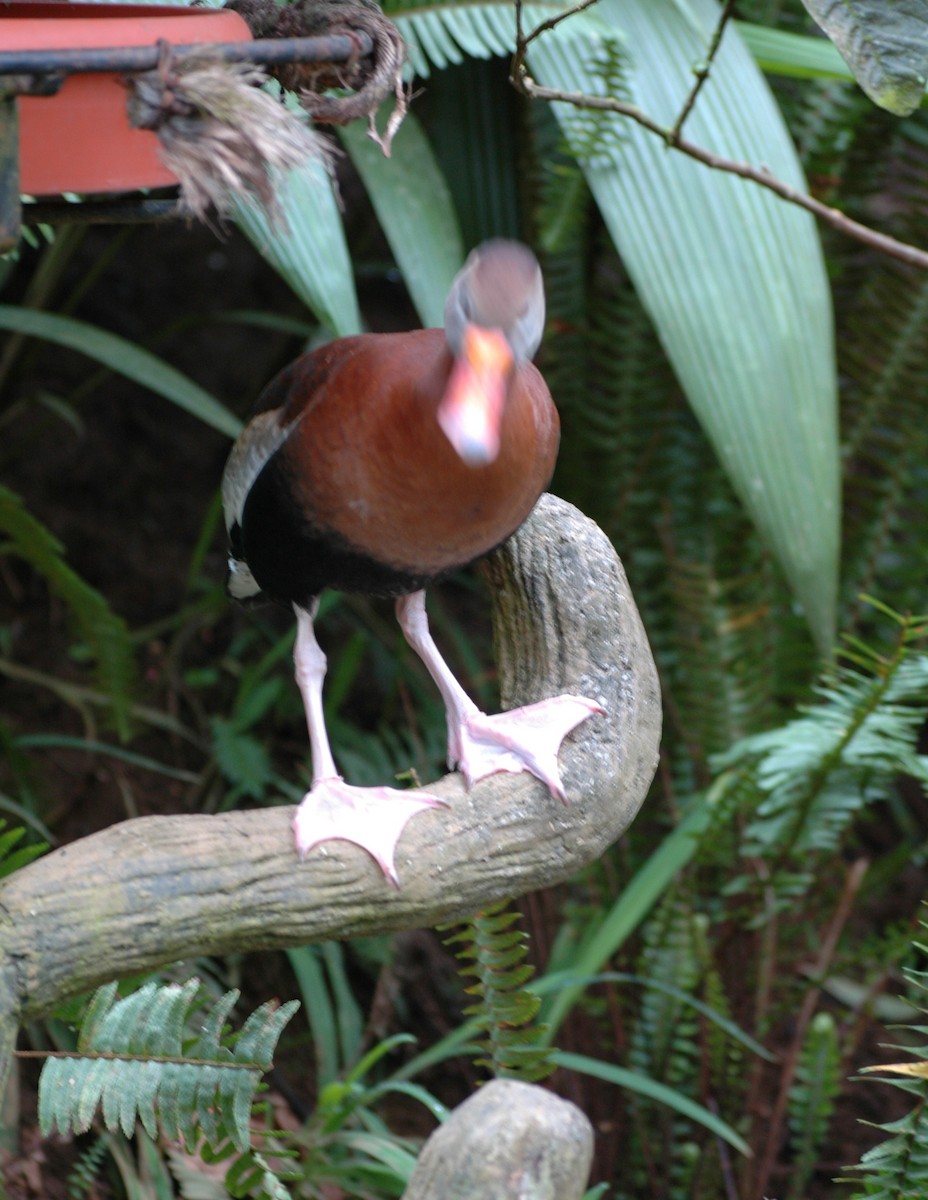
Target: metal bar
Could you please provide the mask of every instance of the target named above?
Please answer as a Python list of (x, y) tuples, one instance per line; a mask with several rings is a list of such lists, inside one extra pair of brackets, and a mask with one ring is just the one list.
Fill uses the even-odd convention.
[(0, 253), (5, 253), (17, 244), (20, 234), (20, 211), (18, 145), (18, 116), (13, 96), (0, 97)]
[[(207, 50), (212, 57), (228, 62), (253, 62), (264, 65), (298, 62), (345, 62), (354, 57), (371, 55), (374, 42), (368, 33), (358, 32), (350, 36), (341, 34), (319, 37), (280, 39), (261, 39), (237, 43), (171, 44), (172, 51), (178, 56)], [(160, 61), (160, 46), (46, 50), (0, 51), (0, 75), (23, 74), (112, 72), (134, 72), (154, 69)]]
[(22, 224), (30, 226), (40, 224), (60, 225), (73, 224), (106, 224), (110, 225), (164, 222), (188, 215), (181, 208), (177, 200), (144, 197), (136, 199), (126, 198), (112, 201), (102, 200), (84, 200), (76, 202), (45, 200), (23, 204), (21, 214)]

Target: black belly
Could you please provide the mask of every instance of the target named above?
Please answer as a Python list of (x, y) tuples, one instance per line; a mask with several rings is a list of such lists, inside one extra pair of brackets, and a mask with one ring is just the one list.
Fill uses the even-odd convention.
[[(377, 596), (395, 597), (419, 590), (440, 577), (435, 574), (381, 562), (356, 549), (335, 533), (315, 527), (293, 503), (285, 478), (269, 464), (255, 480), (246, 500), (241, 524), (231, 531), (233, 556), (245, 560), (261, 590), (271, 600), (305, 607), (325, 588)], [(451, 566), (442, 576), (457, 568)]]

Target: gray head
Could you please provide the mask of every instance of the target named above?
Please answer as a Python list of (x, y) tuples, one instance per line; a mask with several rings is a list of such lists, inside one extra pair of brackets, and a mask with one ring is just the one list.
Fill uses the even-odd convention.
[(540, 344), (545, 320), (545, 303), (541, 269), (533, 253), (521, 243), (503, 239), (494, 239), (481, 244), (473, 250), (453, 282), (445, 306), (445, 329), (449, 346), (455, 355), (460, 353), (464, 329), (467, 324), (501, 331), (509, 344), (517, 363), (531, 360)]

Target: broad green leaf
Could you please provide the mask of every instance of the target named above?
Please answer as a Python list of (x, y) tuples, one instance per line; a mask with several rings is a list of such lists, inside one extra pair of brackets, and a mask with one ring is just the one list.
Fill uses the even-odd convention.
[(835, 46), (826, 39), (818, 36), (814, 37), (746, 22), (735, 22), (734, 27), (764, 73), (799, 78), (832, 79), (852, 83), (854, 77)]
[(360, 332), (362, 325), (353, 279), (352, 266), (333, 182), (325, 167), (317, 161), (311, 161), (287, 173), (279, 179), (276, 191), (281, 216), (272, 222), (263, 207), (255, 200), (237, 200), (232, 208), (235, 221), (265, 259), (276, 269), (322, 324), (340, 337)]
[(715, 1114), (676, 1089), (635, 1071), (583, 1055), (553, 1050), (552, 1059), (557, 1065), (610, 1082), (664, 1104), (723, 1139), (744, 1155), (751, 1155), (750, 1148), (743, 1138), (729, 1125)]
[(826, 33), (846, 61), (864, 92), (879, 106), (899, 116), (909, 115), (922, 103), (928, 81), (928, 6), (924, 0), (802, 0), (805, 8)]
[(443, 324), (444, 302), (455, 274), (463, 262), (464, 249), (449, 190), (427, 140), (415, 116), (408, 112), (393, 142), (391, 158), (387, 158), (368, 136), (364, 127), (357, 122), (340, 130), (340, 136), (364, 184), (424, 327), (437, 327)]
[[(591, 114), (559, 102), (554, 109), (577, 152), (604, 219), (688, 397), (743, 503), (779, 560), (821, 651), (829, 651), (834, 637), (840, 530), (840, 485), (833, 322), (829, 290), (818, 233), (810, 215), (756, 185), (712, 169), (667, 148), (658, 137), (616, 114), (596, 116), (595, 155), (582, 157), (590, 141)], [(805, 191), (805, 182), (782, 116), (759, 70), (734, 30), (729, 29), (685, 130), (688, 139), (722, 155), (767, 166), (774, 175)], [(624, 81), (638, 107), (670, 127), (692, 85), (692, 66), (702, 59), (720, 12), (715, 0), (599, 0), (598, 13), (624, 34), (633, 64)], [(534, 46), (530, 63), (538, 79), (549, 86), (580, 92), (603, 90), (596, 63), (603, 49), (584, 36), (567, 55), (541, 38)]]
[(337, 1014), (327, 985), (318, 946), (307, 945), (285, 950), (300, 988), (304, 1009), (312, 1031), (318, 1093), (322, 1092), (324, 1088), (335, 1080), (344, 1064), (340, 1060)]
[(178, 370), (147, 350), (130, 341), (85, 322), (62, 315), (0, 304), (0, 328), (50, 341), (78, 351), (158, 394), (220, 432), (235, 438), (241, 427), (239, 419), (207, 392)]

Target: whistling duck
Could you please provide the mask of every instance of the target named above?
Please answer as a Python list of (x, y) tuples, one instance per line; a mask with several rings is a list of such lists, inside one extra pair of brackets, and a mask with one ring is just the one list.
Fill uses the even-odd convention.
[(231, 549), (228, 591), (239, 601), (262, 596), (292, 606), (298, 619), (294, 659), (309, 732), (314, 780), (293, 821), (300, 856), (322, 841), (340, 837), (365, 848), (395, 884), (394, 847), (411, 816), (444, 802), (421, 791), (351, 787), (340, 780), (323, 721), (322, 688), (326, 662), (312, 629), (320, 591), (326, 587), (394, 598), (400, 627), (439, 687), (448, 713), (448, 760), (471, 782), (497, 771), (531, 771), (564, 799), (556, 759), (561, 740), (599, 706), (579, 697), (558, 697), (509, 713), (487, 716), (469, 699), (438, 653), (429, 632), (422, 588), (495, 548), (522, 524), (552, 476), (559, 437), (558, 414), (541, 375), (531, 362), (545, 322), (541, 271), (533, 254), (520, 243), (495, 239), (476, 248), (453, 283), (445, 306), (445, 328), (341, 338), (295, 360), (270, 383), (230, 454), (221, 485)]

